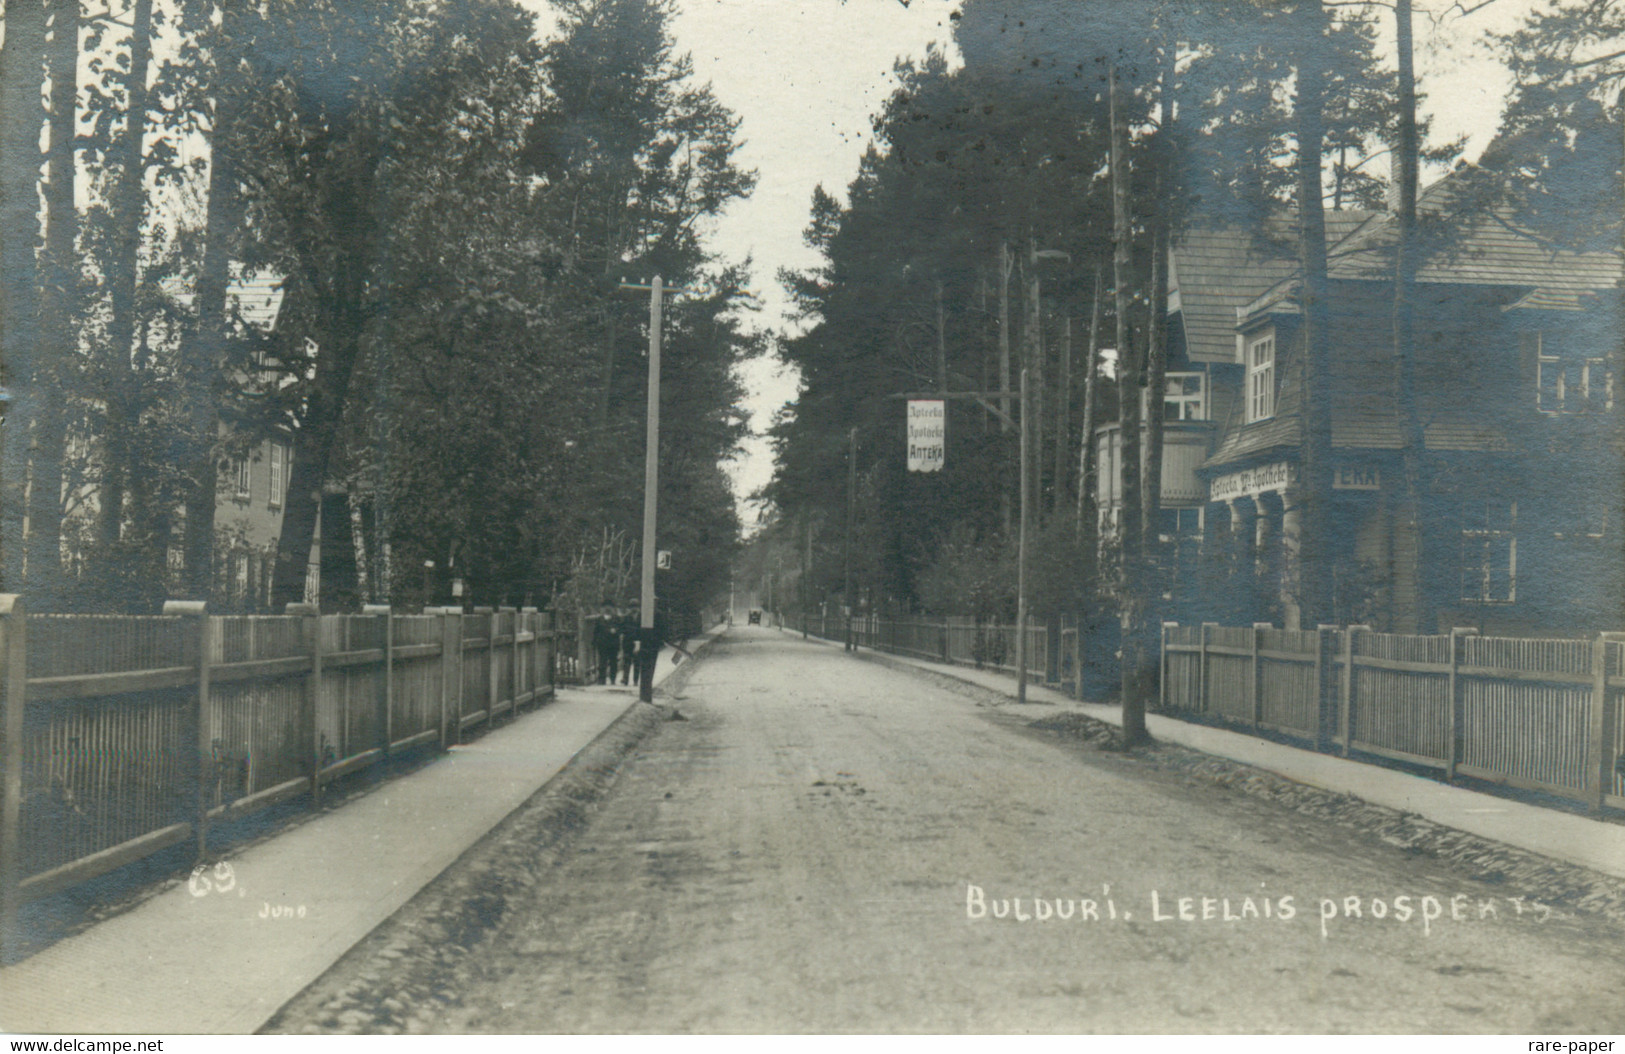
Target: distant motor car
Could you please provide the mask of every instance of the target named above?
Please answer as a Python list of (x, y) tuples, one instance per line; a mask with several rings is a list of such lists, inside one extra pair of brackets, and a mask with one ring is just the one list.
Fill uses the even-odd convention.
[(757, 625), (761, 624), (762, 616), (761, 610), (757, 609), (752, 609), (748, 615), (748, 623), (752, 625)]

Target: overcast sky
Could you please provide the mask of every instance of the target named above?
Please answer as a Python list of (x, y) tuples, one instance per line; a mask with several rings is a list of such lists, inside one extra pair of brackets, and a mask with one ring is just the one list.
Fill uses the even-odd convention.
[[(953, 55), (949, 15), (957, 0), (807, 0), (679, 0), (673, 29), (679, 51), (691, 54), (697, 78), (711, 83), (718, 99), (742, 118), (740, 163), (759, 172), (755, 196), (732, 207), (718, 224), (710, 245), (731, 259), (754, 258), (755, 291), (764, 305), (756, 324), (769, 331), (785, 328), (785, 299), (774, 275), (780, 267), (803, 268), (817, 261), (801, 240), (813, 188), (820, 184), (842, 199), (871, 134), (870, 120), (897, 83), (891, 72), (896, 59), (923, 56), (933, 42)], [(1467, 18), (1451, 13), (1434, 24), (1425, 11), (1450, 12), (1449, 0), (1419, 0), (1415, 28), (1418, 70), (1428, 96), (1421, 107), (1437, 141), (1469, 135), (1468, 158), (1475, 158), (1493, 134), (1509, 80), (1483, 45), (1490, 32), (1514, 27), (1538, 0), (1500, 0)], [(796, 395), (795, 381), (774, 363), (759, 363), (747, 370), (754, 429), (764, 431), (776, 410)], [(771, 477), (771, 454), (759, 438), (732, 470), (741, 497), (761, 486)], [(1393, 22), (1385, 9), (1373, 8), (1384, 39), (1392, 46)], [(545, 0), (526, 0), (545, 13)]]

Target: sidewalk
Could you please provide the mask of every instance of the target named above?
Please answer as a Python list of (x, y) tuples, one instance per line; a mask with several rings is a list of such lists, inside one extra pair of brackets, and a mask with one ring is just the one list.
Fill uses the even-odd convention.
[[(1367, 802), (1415, 814), (1442, 825), (1619, 878), (1625, 878), (1625, 825), (1606, 823), (1565, 812), (1480, 793), (1387, 768), (1297, 748), (1249, 735), (1153, 714), (1147, 716), (1147, 727), (1154, 738), (1262, 769), (1306, 785), (1355, 796)], [(887, 661), (909, 665), (1014, 696), (1014, 677), (999, 672), (945, 664), (875, 651)], [(1121, 727), (1121, 707), (1077, 701), (1051, 688), (1029, 685), (1027, 696), (1035, 717), (1057, 706)], [(839, 642), (820, 641), (839, 648)]]
[[(251, 1033), (543, 786), (637, 700), (636, 689), (596, 687), (561, 689), (553, 701), (344, 806), (231, 856), (229, 889), (192, 891), (186, 882), (0, 972), (0, 1033), (242, 1034)], [(654, 677), (657, 687), (674, 671), (669, 650), (660, 656)], [(696, 652), (720, 634), (720, 627), (696, 641)]]

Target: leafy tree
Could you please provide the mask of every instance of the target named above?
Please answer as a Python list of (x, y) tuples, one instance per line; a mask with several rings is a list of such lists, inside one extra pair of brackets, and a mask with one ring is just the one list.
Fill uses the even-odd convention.
[[(12, 395), (11, 420), (31, 421), (39, 412), (37, 385), (41, 339), (37, 208), (41, 158), (39, 140), (45, 115), (41, 102), (46, 36), (45, 9), (41, 0), (8, 0), (5, 11), (5, 38), (0, 54), (0, 209), (0, 353), (3, 357), (3, 383)], [(25, 504), (23, 500), (27, 460), (26, 440), (12, 427), (0, 455), (0, 528), (4, 541), (0, 548), (0, 584), (10, 591), (22, 587), (25, 552), (21, 543)]]

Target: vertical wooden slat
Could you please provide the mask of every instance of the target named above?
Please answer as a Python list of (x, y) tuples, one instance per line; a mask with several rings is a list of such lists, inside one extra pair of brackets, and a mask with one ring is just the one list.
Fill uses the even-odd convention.
[(1179, 623), (1170, 621), (1162, 621), (1160, 628), (1161, 639), (1160, 656), (1159, 697), (1158, 707), (1161, 712), (1168, 712), (1168, 690), (1167, 685), (1169, 673), (1169, 667), (1168, 644), (1170, 627), (1177, 628)]
[(509, 682), (510, 708), (513, 716), (517, 716), (521, 680), (520, 673), (520, 634), (521, 616), (514, 608), (504, 609), (511, 613), (512, 658)]
[(22, 878), (20, 836), (24, 725), (26, 698), (27, 658), (25, 603), (19, 595), (3, 593), (0, 597), (0, 673), (0, 773), (0, 962), (8, 963), (15, 960), (20, 935), (17, 931), (18, 885)]
[(1197, 712), (1206, 713), (1209, 709), (1210, 660), (1208, 652), (1211, 630), (1218, 627), (1216, 623), (1203, 622), (1199, 629)]
[[(485, 656), (487, 697), (486, 702), (486, 729), (490, 728), (496, 716), (499, 699), (498, 652), (496, 645), (498, 614), (494, 608), (485, 608), (486, 628), (486, 652)], [(476, 611), (483, 610), (476, 607)]]
[(1268, 623), (1254, 622), (1251, 635), (1251, 670), (1248, 685), (1249, 696), (1248, 701), (1250, 709), (1252, 726), (1256, 730), (1262, 721), (1263, 699), (1262, 666), (1259, 654), (1264, 631), (1273, 627)]

